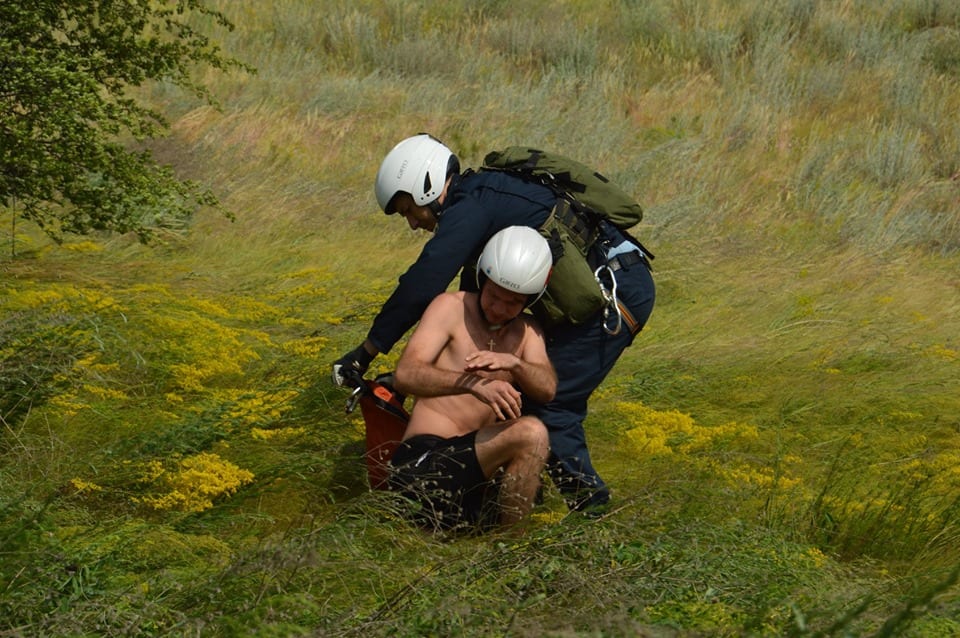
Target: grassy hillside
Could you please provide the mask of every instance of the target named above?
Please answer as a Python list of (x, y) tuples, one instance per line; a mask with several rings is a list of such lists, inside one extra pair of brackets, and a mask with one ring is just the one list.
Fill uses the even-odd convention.
[[(0, 280), (0, 635), (90, 635), (931, 636), (960, 635), (960, 121), (960, 5), (932, 0), (821, 2), (814, 0), (630, 0), (541, 2), (346, 0), (219, 3), (238, 26), (229, 34), (207, 25), (228, 52), (258, 68), (257, 75), (205, 76), (223, 106), (212, 109), (167, 86), (152, 87), (143, 95), (170, 115), (172, 134), (153, 148), (183, 176), (211, 184), (235, 219), (202, 210), (187, 231), (146, 248), (127, 236), (75, 238), (58, 247), (2, 212)], [(637, 196), (647, 213), (636, 233), (654, 253), (658, 300), (651, 322), (596, 394), (586, 426), (596, 464), (614, 490), (615, 510), (599, 521), (569, 515), (551, 488), (523, 534), (438, 539), (407, 526), (389, 496), (367, 491), (361, 458), (363, 421), (343, 409), (346, 393), (328, 381), (330, 362), (360, 341), (383, 300), (426, 239), (378, 212), (371, 187), (379, 161), (395, 142), (421, 130), (438, 135), (474, 167), (488, 150), (517, 143), (553, 148), (593, 165)], [(388, 371), (397, 350), (374, 363)]]

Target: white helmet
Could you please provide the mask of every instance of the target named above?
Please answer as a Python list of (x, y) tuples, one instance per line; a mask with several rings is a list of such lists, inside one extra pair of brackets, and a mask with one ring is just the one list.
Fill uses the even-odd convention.
[(378, 203), (387, 215), (396, 212), (388, 209), (390, 202), (398, 192), (410, 193), (417, 205), (424, 206), (436, 201), (443, 189), (447, 177), (450, 172), (459, 172), (459, 161), (449, 148), (428, 134), (419, 134), (401, 141), (388, 153), (382, 162), (377, 174), (375, 184), (375, 192)]
[(539, 297), (545, 290), (553, 264), (552, 254), (547, 240), (536, 230), (527, 226), (512, 226), (501, 230), (491, 237), (484, 249), (477, 264), (477, 277), (479, 286), (481, 273), (487, 277), (494, 283), (508, 290)]

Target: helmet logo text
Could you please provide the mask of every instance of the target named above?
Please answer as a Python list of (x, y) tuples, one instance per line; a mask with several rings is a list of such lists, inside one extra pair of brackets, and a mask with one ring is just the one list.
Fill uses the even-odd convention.
[(502, 287), (516, 290), (520, 288), (519, 284), (509, 281), (503, 278), (499, 278), (499, 283)]

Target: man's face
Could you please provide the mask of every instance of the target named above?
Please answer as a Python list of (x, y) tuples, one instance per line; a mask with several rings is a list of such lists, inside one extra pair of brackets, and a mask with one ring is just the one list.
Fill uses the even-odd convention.
[(435, 216), (428, 206), (419, 206), (414, 201), (412, 195), (405, 193), (398, 193), (392, 206), (399, 215), (404, 217), (412, 230), (423, 229), (432, 233), (435, 229), (437, 221)]
[(522, 312), (528, 301), (528, 295), (512, 291), (495, 284), (491, 280), (486, 280), (481, 291), (480, 304), (487, 321), (494, 325), (503, 324), (515, 318)]

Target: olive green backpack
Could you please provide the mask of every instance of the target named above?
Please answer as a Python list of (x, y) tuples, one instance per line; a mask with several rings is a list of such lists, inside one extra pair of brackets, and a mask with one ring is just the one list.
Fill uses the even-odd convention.
[[(595, 170), (562, 155), (522, 146), (512, 146), (503, 150), (489, 153), (485, 158), (481, 169), (504, 171), (550, 187), (558, 197), (557, 204), (550, 216), (538, 230), (549, 241), (554, 252), (554, 267), (545, 293), (531, 310), (547, 327), (564, 322), (580, 324), (588, 320), (604, 306), (605, 298), (587, 257), (598, 237), (598, 225), (601, 220), (607, 220), (624, 232), (642, 220), (642, 207), (629, 195)], [(654, 256), (642, 249), (650, 260)]]

